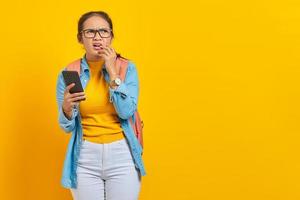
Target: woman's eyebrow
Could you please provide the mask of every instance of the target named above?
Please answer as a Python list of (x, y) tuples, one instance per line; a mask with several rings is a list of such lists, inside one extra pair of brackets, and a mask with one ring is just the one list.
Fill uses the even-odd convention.
[(95, 30), (104, 29), (111, 29), (108, 27), (103, 27), (99, 28), (84, 28), (87, 29), (91, 29)]

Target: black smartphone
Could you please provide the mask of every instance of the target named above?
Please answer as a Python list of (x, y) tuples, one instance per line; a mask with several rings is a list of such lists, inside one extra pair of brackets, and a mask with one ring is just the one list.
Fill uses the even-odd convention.
[[(62, 73), (66, 86), (70, 85), (71, 83), (75, 83), (75, 86), (70, 89), (70, 93), (72, 94), (75, 93), (82, 92), (84, 91), (81, 83), (80, 78), (77, 71), (62, 71)], [(84, 98), (83, 100), (85, 100)]]

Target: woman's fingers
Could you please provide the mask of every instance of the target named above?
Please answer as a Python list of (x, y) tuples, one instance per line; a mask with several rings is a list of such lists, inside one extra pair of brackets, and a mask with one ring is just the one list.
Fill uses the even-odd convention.
[(109, 54), (110, 55), (115, 55), (116, 54), (114, 50), (111, 46), (105, 46), (104, 45), (103, 50)]
[(114, 48), (110, 47), (109, 48), (112, 54), (115, 54), (115, 52)]
[(103, 48), (102, 50), (98, 51), (98, 54), (102, 55), (100, 54), (104, 55), (103, 54), (106, 56), (110, 56), (108, 55), (110, 54), (107, 49)]
[(79, 96), (72, 98), (69, 99), (69, 101), (74, 102), (82, 100), (86, 98), (85, 94), (84, 96)]
[(66, 102), (73, 103), (71, 102), (77, 101), (84, 100), (86, 97), (84, 92), (79, 92), (77, 93), (72, 93), (74, 94), (67, 93), (65, 96), (65, 98)]
[(64, 93), (67, 94), (65, 93), (69, 93), (70, 89), (75, 86), (75, 83), (71, 83), (71, 84), (67, 86)]
[(106, 46), (105, 49), (108, 53), (109, 51), (109, 54), (113, 54), (114, 53), (111, 47), (110, 46)]
[(79, 96), (82, 96), (86, 94), (83, 92), (78, 92), (76, 93), (70, 94), (69, 97), (72, 98)]

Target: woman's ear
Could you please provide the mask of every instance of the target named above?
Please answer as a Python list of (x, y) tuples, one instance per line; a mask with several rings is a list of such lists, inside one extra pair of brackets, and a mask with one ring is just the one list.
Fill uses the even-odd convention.
[(77, 39), (80, 44), (83, 44), (82, 40), (82, 36), (81, 35), (77, 35)]

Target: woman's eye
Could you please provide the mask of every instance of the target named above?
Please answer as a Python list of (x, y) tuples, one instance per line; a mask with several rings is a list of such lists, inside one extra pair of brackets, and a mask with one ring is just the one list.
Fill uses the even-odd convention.
[(104, 33), (108, 33), (108, 30), (104, 29), (101, 29), (100, 32)]

